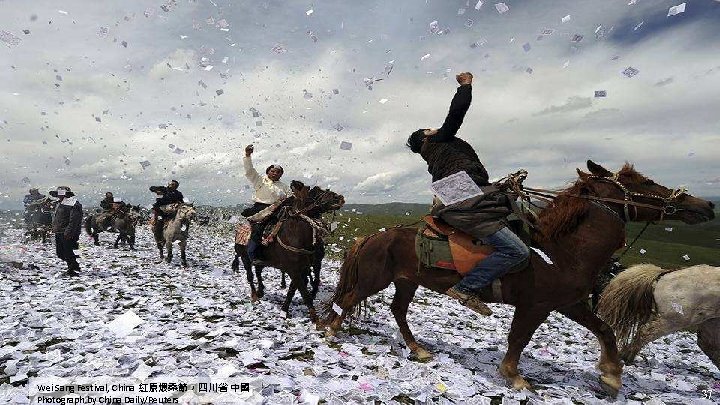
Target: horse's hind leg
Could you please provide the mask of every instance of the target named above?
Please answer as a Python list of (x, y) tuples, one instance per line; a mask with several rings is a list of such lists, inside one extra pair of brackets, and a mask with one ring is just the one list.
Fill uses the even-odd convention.
[(632, 364), (635, 358), (642, 348), (651, 342), (661, 337), (678, 330), (670, 327), (664, 318), (653, 315), (647, 323), (640, 325), (636, 334), (632, 340), (621, 350), (621, 359), (627, 364)]
[(93, 232), (92, 234), (93, 242), (95, 246), (99, 246), (100, 245), (99, 240), (99, 236), (97, 232)]
[(713, 319), (707, 320), (700, 325), (697, 334), (697, 339), (698, 345), (701, 349), (710, 359), (717, 368), (720, 369), (720, 318), (715, 318)]
[(173, 253), (172, 251), (173, 249), (172, 240), (168, 238), (171, 241), (165, 243), (166, 251), (167, 249), (166, 259), (165, 259), (167, 263), (171, 263), (172, 257), (173, 257)]
[(135, 235), (134, 233), (129, 236), (129, 244), (130, 250), (135, 250)]
[(120, 241), (122, 237), (122, 235), (123, 234), (119, 233), (114, 244), (114, 248), (116, 248), (117, 250)]
[(394, 282), (395, 286), (395, 294), (391, 306), (391, 310), (405, 342), (407, 346), (418, 360), (427, 360), (432, 358), (432, 354), (419, 344), (416, 341), (410, 329), (406, 318), (409, 306), (419, 285), (403, 279), (399, 279)]
[(281, 275), (282, 275), (281, 279), (281, 283), (280, 287), (281, 289), (285, 289), (286, 287), (286, 274), (285, 272), (281, 270)]
[(236, 243), (234, 246), (235, 255), (231, 265), (232, 270), (235, 272), (239, 271), (240, 256), (239, 245)]
[(550, 311), (540, 307), (533, 307), (524, 306), (516, 308), (508, 337), (508, 350), (501, 363), (499, 370), (500, 373), (514, 388), (519, 390), (532, 387), (518, 372), (518, 363), (522, 352), (532, 337), (535, 331), (539, 326), (547, 317)]
[(601, 350), (600, 358), (598, 364), (598, 368), (601, 372), (601, 383), (603, 387), (613, 398), (617, 396), (622, 384), (621, 378), (622, 370), (622, 365), (619, 358), (615, 336), (611, 328), (596, 316), (588, 305), (586, 301), (581, 301), (571, 306), (558, 310), (562, 314), (591, 331), (597, 338), (599, 342)]

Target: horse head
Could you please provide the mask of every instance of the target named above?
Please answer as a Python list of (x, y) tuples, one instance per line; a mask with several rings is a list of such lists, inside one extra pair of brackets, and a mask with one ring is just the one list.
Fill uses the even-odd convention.
[(328, 189), (323, 189), (315, 185), (309, 192), (309, 198), (319, 208), (320, 212), (326, 212), (340, 209), (345, 204), (344, 196), (331, 191)]
[(659, 184), (637, 172), (631, 164), (627, 163), (615, 174), (588, 159), (587, 164), (590, 174), (577, 169), (579, 176), (584, 185), (585, 192), (598, 197), (617, 200), (622, 204), (626, 220), (638, 221), (671, 220), (679, 220), (689, 224), (695, 224), (711, 220), (715, 217), (713, 203), (687, 194), (684, 187), (671, 189)]
[(195, 207), (191, 204), (179, 204), (177, 211), (176, 217), (181, 220), (191, 220), (195, 218), (197, 214)]

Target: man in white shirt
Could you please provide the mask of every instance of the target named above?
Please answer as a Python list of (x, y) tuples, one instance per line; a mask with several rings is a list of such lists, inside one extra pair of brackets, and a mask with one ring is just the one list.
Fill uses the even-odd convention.
[[(246, 177), (252, 185), (254, 190), (252, 198), (254, 205), (244, 210), (241, 214), (246, 217), (252, 216), (287, 196), (291, 195), (291, 188), (280, 180), (283, 174), (283, 168), (279, 165), (272, 165), (267, 168), (264, 176), (261, 176), (254, 167), (252, 161), (251, 156), (254, 151), (253, 145), (248, 145), (245, 149), (245, 155), (243, 162)], [(255, 265), (263, 263), (257, 259), (257, 251), (261, 234), (258, 229), (253, 229), (253, 233), (248, 243), (247, 250), (249, 256)]]

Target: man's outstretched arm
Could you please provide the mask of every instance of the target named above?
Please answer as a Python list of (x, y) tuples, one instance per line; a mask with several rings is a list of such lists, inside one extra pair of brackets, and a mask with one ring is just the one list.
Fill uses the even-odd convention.
[(441, 128), (438, 129), (437, 133), (430, 138), (430, 141), (437, 142), (443, 142), (450, 141), (457, 133), (472, 102), (472, 74), (468, 73), (462, 73), (457, 76), (457, 80), (460, 85), (457, 90), (455, 95), (452, 100), (448, 114)]

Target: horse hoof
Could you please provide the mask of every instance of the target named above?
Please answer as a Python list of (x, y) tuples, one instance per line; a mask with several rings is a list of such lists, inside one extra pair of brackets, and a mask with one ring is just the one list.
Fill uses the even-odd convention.
[(251, 295), (251, 301), (254, 302), (258, 301), (259, 299), (258, 294), (256, 292), (252, 292)]
[(617, 396), (622, 385), (620, 377), (616, 376), (606, 376), (604, 375), (600, 377), (600, 383), (602, 388), (611, 398), (615, 399)]
[(417, 361), (424, 362), (432, 360), (433, 356), (433, 354), (426, 350), (426, 349), (422, 347), (418, 347), (417, 349), (413, 351), (414, 357)]
[(531, 384), (526, 381), (523, 377), (517, 376), (519, 377), (514, 378), (512, 382), (512, 385), (515, 390), (521, 390), (525, 389), (532, 390), (532, 388)]

